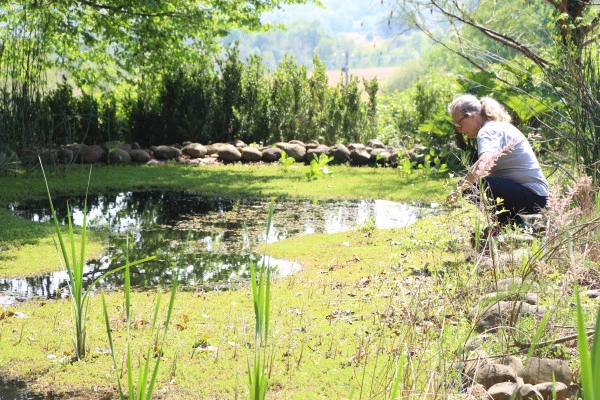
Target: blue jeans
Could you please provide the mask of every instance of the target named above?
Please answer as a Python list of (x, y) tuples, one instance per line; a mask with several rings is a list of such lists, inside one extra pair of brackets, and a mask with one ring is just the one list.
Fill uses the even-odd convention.
[[(494, 204), (497, 198), (503, 199), (503, 203), (496, 205), (497, 217), (500, 225), (504, 225), (514, 223), (518, 225), (523, 225), (523, 221), (518, 214), (532, 214), (539, 213), (546, 205), (547, 197), (537, 195), (529, 189), (521, 184), (505, 178), (491, 177), (486, 177), (482, 179), (486, 192), (488, 198), (493, 199)], [(479, 203), (479, 194), (478, 185), (474, 185), (463, 192), (463, 195), (473, 203)]]

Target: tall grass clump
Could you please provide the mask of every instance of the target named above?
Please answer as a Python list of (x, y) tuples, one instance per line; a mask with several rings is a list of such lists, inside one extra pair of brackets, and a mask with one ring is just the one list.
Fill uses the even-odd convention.
[[(270, 320), (271, 270), (270, 266), (265, 265), (264, 257), (257, 275), (257, 266), (254, 262), (250, 265), (252, 293), (255, 313), (255, 337), (253, 361), (252, 366), (249, 357), (247, 361), (250, 396), (251, 400), (265, 399), (268, 385), (269, 371), (271, 363), (269, 360), (268, 349), (268, 337)], [(267, 242), (271, 225), (274, 205), (271, 201), (268, 217), (266, 232)]]
[[(161, 293), (159, 293), (155, 305), (151, 329), (152, 343), (148, 344), (147, 350), (143, 358), (138, 358), (137, 375), (135, 370), (131, 347), (131, 307), (130, 294), (131, 290), (130, 281), (130, 266), (128, 258), (125, 267), (125, 303), (127, 338), (126, 349), (127, 353), (126, 366), (128, 391), (126, 396), (121, 380), (121, 374), (118, 367), (107, 308), (105, 296), (102, 292), (103, 312), (114, 368), (119, 390), (120, 399), (139, 400), (152, 398), (163, 353), (162, 348), (166, 338), (175, 300), (178, 284), (179, 270), (175, 275), (172, 285), (166, 320), (163, 330), (162, 338), (157, 322), (161, 299)], [(151, 361), (156, 359), (150, 376)]]
[(592, 340), (592, 348), (590, 349), (588, 345), (588, 334), (585, 325), (579, 293), (577, 290), (576, 295), (577, 332), (581, 379), (581, 383), (586, 400), (600, 400), (600, 382), (597, 378), (600, 373), (600, 307), (598, 310), (594, 332)]
[(46, 186), (51, 213), (62, 256), (61, 262), (67, 271), (68, 277), (68, 283), (72, 305), (72, 316), (75, 327), (73, 342), (75, 353), (75, 358), (79, 360), (85, 357), (86, 351), (86, 340), (87, 336), (86, 329), (88, 301), (90, 293), (98, 282), (104, 278), (123, 269), (148, 261), (154, 258), (153, 256), (147, 257), (133, 263), (125, 265), (105, 273), (92, 282), (86, 290), (83, 286), (83, 280), (85, 264), (85, 247), (87, 227), (87, 197), (91, 176), (91, 168), (88, 178), (88, 188), (86, 191), (83, 214), (83, 219), (79, 252), (77, 252), (70, 209), (67, 204), (69, 252), (65, 242), (53, 204), (48, 183), (41, 159), (40, 164)]

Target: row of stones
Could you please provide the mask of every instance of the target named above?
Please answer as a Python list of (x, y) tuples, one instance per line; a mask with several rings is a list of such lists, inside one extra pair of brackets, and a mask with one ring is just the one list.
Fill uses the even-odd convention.
[[(333, 157), (332, 163), (349, 163), (356, 166), (378, 163), (382, 165), (398, 165), (398, 151), (395, 147), (386, 146), (379, 140), (373, 139), (366, 144), (356, 143), (346, 146), (342, 144), (327, 146), (314, 141), (310, 143), (305, 143), (295, 140), (288, 142), (281, 142), (271, 147), (257, 147), (247, 145), (241, 141), (234, 143), (217, 143), (208, 145), (186, 142), (181, 145), (169, 145), (153, 146), (147, 149), (141, 149), (138, 144), (124, 144), (117, 142), (107, 142), (101, 145), (92, 145), (74, 144), (55, 149), (44, 149), (41, 153), (42, 158), (63, 163), (75, 162), (96, 164), (97, 163), (147, 163), (151, 160), (169, 160), (213, 158), (222, 162), (275, 162), (280, 160), (283, 151), (297, 162), (309, 162), (322, 154)], [(418, 148), (406, 154), (412, 159), (418, 161), (422, 157)], [(33, 154), (22, 154), (22, 158), (37, 156)]]

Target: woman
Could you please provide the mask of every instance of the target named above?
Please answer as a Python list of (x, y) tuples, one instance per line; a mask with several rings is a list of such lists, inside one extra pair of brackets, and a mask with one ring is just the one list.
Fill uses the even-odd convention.
[(454, 203), (461, 193), (473, 192), (479, 185), (480, 180), (489, 198), (495, 202), (498, 198), (503, 200), (495, 204), (498, 221), (501, 226), (513, 223), (523, 226), (523, 220), (517, 215), (536, 213), (546, 206), (548, 194), (548, 185), (530, 145), (524, 135), (510, 123), (511, 118), (503, 107), (494, 99), (487, 97), (478, 98), (474, 96), (464, 94), (454, 99), (447, 109), (450, 114), (458, 131), (465, 134), (470, 139), (477, 138), (478, 158), (466, 176), (460, 180), (458, 186), (448, 197), (448, 203)]

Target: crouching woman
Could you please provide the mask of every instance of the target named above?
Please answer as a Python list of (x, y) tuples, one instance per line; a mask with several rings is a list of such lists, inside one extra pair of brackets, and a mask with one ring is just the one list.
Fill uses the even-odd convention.
[(451, 204), (455, 202), (460, 194), (469, 195), (476, 200), (480, 199), (481, 189), (485, 191), (487, 198), (495, 202), (500, 199), (495, 205), (495, 209), (499, 226), (511, 224), (524, 225), (519, 215), (537, 213), (546, 206), (548, 194), (548, 185), (527, 138), (514, 126), (510, 123), (511, 118), (503, 107), (494, 99), (487, 97), (478, 98), (472, 95), (465, 94), (456, 97), (448, 107), (448, 111), (452, 117), (456, 129), (471, 139), (476, 138), (478, 158), (464, 178), (460, 180), (456, 189), (448, 195), (447, 200)]

